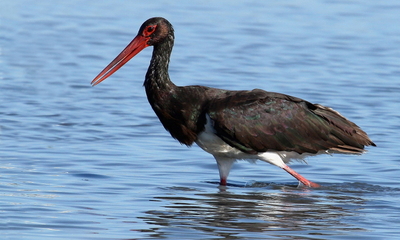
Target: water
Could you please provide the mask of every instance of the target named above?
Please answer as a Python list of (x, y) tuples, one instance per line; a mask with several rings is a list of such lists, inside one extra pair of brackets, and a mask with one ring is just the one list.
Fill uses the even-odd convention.
[[(155, 1), (142, 3), (106, 1), (89, 2), (79, 1), (57, 1), (42, 2), (23, 0), (0, 2), (1, 17), (0, 144), (0, 226), (2, 239), (290, 239), (400, 239), (399, 168), (400, 76), (400, 4), (396, 1), (322, 1), (318, 2), (300, 1), (271, 2), (257, 1), (244, 3), (191, 1), (187, 2)], [(171, 78), (179, 85), (199, 84), (230, 89), (246, 89), (259, 88), (288, 94), (333, 107), (361, 126), (378, 146), (362, 156), (321, 156), (308, 159), (309, 165), (296, 163), (291, 166), (307, 178), (324, 186), (319, 189), (295, 188), (296, 180), (283, 171), (265, 163), (251, 164), (239, 161), (230, 174), (230, 185), (227, 189), (217, 187), (218, 173), (214, 159), (197, 147), (186, 148), (171, 138), (158, 121), (147, 102), (142, 84), (152, 50), (145, 50), (109, 79), (92, 89), (90, 82), (132, 39), (143, 21), (152, 16), (164, 16), (175, 25), (176, 43), (171, 61)]]

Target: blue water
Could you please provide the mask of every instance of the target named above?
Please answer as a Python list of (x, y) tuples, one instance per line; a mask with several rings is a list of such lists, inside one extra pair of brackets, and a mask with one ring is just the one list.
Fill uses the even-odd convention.
[[(274, 239), (400, 239), (400, 169), (399, 137), (400, 121), (400, 3), (396, 1), (255, 1), (251, 2), (211, 1), (141, 1), (48, 1), (20, 0), (0, 2), (1, 27), (0, 32), (0, 227), (2, 239)], [(231, 186), (218, 189), (218, 170), (212, 157), (197, 147), (187, 148), (171, 138), (158, 121), (147, 102), (142, 84), (152, 50), (146, 49), (110, 78), (93, 88), (89, 83), (132, 39), (143, 21), (154, 16), (164, 16), (175, 26), (176, 43), (171, 60), (170, 78), (178, 85), (198, 84), (229, 89), (250, 89), (257, 88), (289, 94), (334, 108), (363, 128), (378, 146), (362, 156), (320, 156), (308, 159), (308, 164), (295, 163), (290, 166), (305, 177), (322, 185), (319, 189), (297, 189), (295, 179), (277, 167), (263, 163), (237, 162), (230, 175)]]

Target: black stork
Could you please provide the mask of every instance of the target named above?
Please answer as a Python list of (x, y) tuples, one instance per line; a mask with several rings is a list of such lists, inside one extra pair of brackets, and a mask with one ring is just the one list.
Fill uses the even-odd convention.
[(220, 176), (220, 185), (227, 185), (227, 179), (232, 165), (237, 159), (254, 160), (261, 160), (277, 166), (285, 170), (306, 186), (311, 187), (321, 186), (308, 180), (293, 170), (286, 164), (292, 160), (300, 160), (307, 156), (321, 154), (341, 153), (346, 154), (363, 154), (365, 146), (376, 146), (362, 129), (336, 111), (330, 108), (288, 95), (256, 89), (249, 91), (234, 91), (195, 85), (191, 86), (177, 86), (170, 80), (168, 72), (169, 63), (174, 41), (174, 30), (169, 21), (161, 17), (149, 18), (142, 24), (137, 35), (117, 57), (95, 77), (91, 84), (97, 85), (115, 72), (142, 50), (149, 46), (153, 46), (152, 57), (145, 78), (144, 85), (149, 103), (167, 131), (182, 144), (189, 146), (195, 143), (207, 152), (213, 155), (217, 162)]

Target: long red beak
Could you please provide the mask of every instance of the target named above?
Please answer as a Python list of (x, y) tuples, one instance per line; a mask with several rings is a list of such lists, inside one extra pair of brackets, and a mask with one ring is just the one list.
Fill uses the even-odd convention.
[(106, 67), (92, 80), (91, 84), (94, 86), (98, 84), (110, 76), (119, 69), (142, 50), (150, 45), (147, 44), (147, 43), (149, 39), (140, 35), (139, 35), (134, 38), (118, 56)]

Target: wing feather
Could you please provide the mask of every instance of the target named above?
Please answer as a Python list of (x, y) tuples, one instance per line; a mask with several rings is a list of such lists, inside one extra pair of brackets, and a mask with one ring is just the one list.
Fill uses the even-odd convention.
[(270, 150), (283, 151), (294, 151), (298, 153), (316, 153), (321, 150), (331, 150), (349, 153), (362, 153), (365, 145), (374, 145), (365, 133), (356, 125), (332, 109), (287, 95), (256, 89), (252, 91), (227, 92), (226, 96), (214, 99), (209, 104), (208, 113), (213, 122), (217, 135), (230, 145), (247, 153), (254, 154)]

